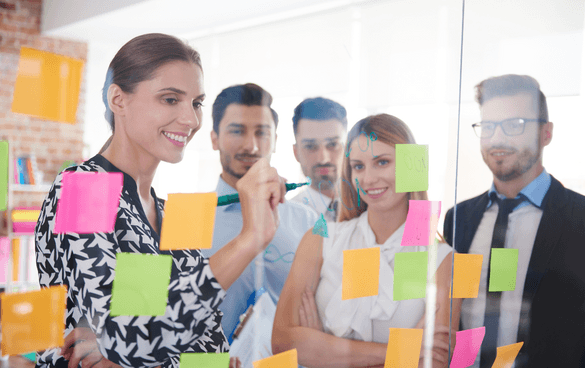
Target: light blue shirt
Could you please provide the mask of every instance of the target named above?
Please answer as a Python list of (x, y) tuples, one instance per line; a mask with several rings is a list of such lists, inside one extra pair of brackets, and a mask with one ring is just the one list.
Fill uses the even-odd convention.
[[(530, 204), (534, 205), (536, 207), (541, 208), (543, 200), (551, 184), (551, 175), (543, 168), (543, 172), (519, 192), (529, 200), (525, 200), (519, 204), (513, 209), (514, 211)], [(492, 183), (492, 185), (488, 193), (489, 199), (487, 207), (488, 209), (492, 204), (491, 193), (494, 192), (502, 199), (507, 198), (496, 191), (495, 184)]]
[[(304, 234), (313, 227), (318, 219), (318, 214), (305, 204), (289, 201), (278, 205), (280, 224), (274, 237), (261, 256), (264, 264), (262, 287), (268, 292), (275, 304), (276, 304), (289, 272), (293, 261), (295, 252)], [(239, 321), (239, 316), (245, 312), (250, 297), (255, 289), (256, 262), (252, 261), (237, 280), (230, 287), (224, 300), (220, 306), (220, 310), (224, 313), (222, 324), (224, 332), (231, 342), (231, 336)], [(209, 257), (239, 234), (243, 225), (240, 202), (225, 206), (217, 207), (214, 228), (212, 248), (200, 250), (205, 257)], [(235, 189), (230, 186), (220, 177), (216, 190), (218, 196), (237, 193)]]

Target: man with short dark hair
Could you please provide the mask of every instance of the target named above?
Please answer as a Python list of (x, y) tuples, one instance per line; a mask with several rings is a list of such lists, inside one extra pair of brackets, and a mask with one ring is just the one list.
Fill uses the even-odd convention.
[(337, 102), (321, 97), (304, 99), (295, 109), (293, 119), (293, 129), (296, 141), (293, 147), (294, 156), (300, 164), (303, 174), (311, 178), (311, 185), (295, 196), (292, 200), (306, 203), (328, 220), (335, 221), (337, 216), (337, 208), (339, 201), (336, 197), (336, 187), (341, 175), (344, 147), (347, 134), (347, 126), (346, 109)]
[[(237, 193), (236, 186), (239, 179), (261, 158), (269, 158), (275, 150), (278, 116), (271, 106), (272, 98), (269, 93), (256, 84), (249, 83), (227, 87), (217, 97), (213, 105), (213, 128), (211, 135), (213, 149), (219, 151), (222, 170), (216, 190), (219, 196)], [(292, 263), (298, 245), (304, 233), (314, 226), (318, 218), (316, 213), (306, 206), (289, 201), (278, 205), (278, 209), (280, 224), (273, 239), (264, 252), (258, 256), (232, 285), (219, 309), (223, 312), (222, 327), (231, 344), (233, 331), (239, 322), (239, 318), (261, 293), (265, 291), (276, 304)], [(212, 249), (201, 249), (203, 256), (209, 257), (236, 236), (242, 227), (242, 218), (240, 202), (217, 208), (216, 214)]]
[[(479, 137), (482, 158), (493, 174), (493, 183), (490, 190), (479, 196), (463, 202), (448, 211), (445, 221), (444, 234), (448, 243), (461, 253), (484, 254), (478, 298), (463, 300), (461, 322), (463, 330), (485, 326), (486, 333), (480, 352), (473, 367), (491, 367), (494, 362), (497, 347), (522, 342), (523, 346), (515, 362), (515, 367), (585, 367), (585, 197), (567, 189), (543, 168), (542, 151), (552, 141), (553, 123), (549, 121), (546, 100), (537, 81), (528, 76), (505, 75), (484, 80), (476, 86), (476, 99), (479, 104), (482, 121), (472, 125)], [(488, 283), (491, 272), (490, 257), (497, 248), (518, 249), (518, 260), (515, 289), (510, 291), (488, 291)]]

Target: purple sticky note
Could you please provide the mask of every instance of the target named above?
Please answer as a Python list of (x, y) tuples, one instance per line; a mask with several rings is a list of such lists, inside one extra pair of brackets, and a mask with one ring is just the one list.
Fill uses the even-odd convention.
[(437, 221), (440, 214), (441, 206), (441, 201), (413, 200), (409, 200), (409, 208), (401, 244), (403, 246), (428, 246), (431, 230), (431, 219), (432, 215), (436, 215)]
[(8, 265), (9, 259), (9, 238), (7, 237), (0, 237), (0, 283), (6, 283), (7, 278), (6, 277), (6, 273)]
[(123, 173), (82, 173), (64, 172), (62, 182), (61, 195), (57, 205), (54, 233), (64, 233), (69, 232), (80, 233), (113, 232), (123, 183)]
[(456, 342), (451, 363), (449, 368), (465, 368), (474, 364), (485, 335), (485, 326), (478, 328), (460, 331), (456, 332)]

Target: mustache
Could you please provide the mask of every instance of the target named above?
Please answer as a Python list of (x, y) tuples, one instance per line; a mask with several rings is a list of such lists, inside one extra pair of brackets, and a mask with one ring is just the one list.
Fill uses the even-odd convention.
[(262, 157), (257, 155), (241, 154), (237, 154), (233, 156), (235, 157), (233, 158), (238, 159), (259, 159)]
[(503, 145), (496, 145), (489, 147), (487, 150), (488, 153), (495, 150), (503, 150), (515, 152), (518, 150), (515, 147)]
[(328, 168), (335, 169), (337, 168), (333, 165), (331, 164), (327, 164), (325, 165), (314, 165), (312, 168), (313, 171), (316, 171), (321, 168)]

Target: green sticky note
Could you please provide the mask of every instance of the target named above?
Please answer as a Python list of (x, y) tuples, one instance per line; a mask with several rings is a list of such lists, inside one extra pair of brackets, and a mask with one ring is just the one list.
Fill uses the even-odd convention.
[[(393, 301), (422, 298), (425, 298), (426, 293), (426, 289), (428, 257), (428, 252), (411, 252), (399, 253), (395, 254), (394, 269)], [(384, 283), (384, 280), (379, 281)]]
[(226, 352), (227, 353), (182, 353), (180, 356), (180, 368), (228, 368), (229, 366), (230, 355)]
[(312, 232), (313, 234), (317, 234), (323, 237), (327, 238), (328, 236), (327, 223), (325, 219), (323, 214), (321, 214), (320, 217), (315, 224), (313, 229)]
[(424, 191), (428, 190), (428, 145), (404, 144), (395, 144), (396, 156), (396, 162), (395, 166), (396, 174), (395, 185), (396, 189), (396, 193)]
[(499, 291), (511, 291), (515, 289), (519, 252), (518, 249), (503, 249), (495, 248), (491, 250), (489, 290), (490, 292)]
[(8, 186), (9, 168), (9, 146), (7, 141), (0, 141), (0, 211), (6, 211), (7, 207)]
[(113, 281), (110, 314), (114, 316), (157, 316), (164, 315), (167, 303), (168, 293), (168, 287), (170, 282), (172, 259), (171, 255), (162, 255), (131, 253), (117, 253), (116, 258), (115, 276)]
[(23, 356), (33, 362), (36, 362), (36, 352), (30, 352), (32, 353), (24, 354), (23, 355)]

